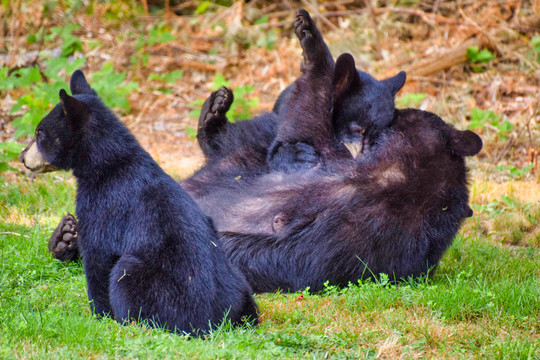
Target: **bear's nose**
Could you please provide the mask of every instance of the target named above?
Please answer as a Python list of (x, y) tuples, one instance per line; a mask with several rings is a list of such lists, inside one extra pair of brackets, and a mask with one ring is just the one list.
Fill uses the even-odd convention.
[(19, 154), (18, 159), (19, 161), (24, 164), (24, 156), (27, 150), (27, 148), (26, 148)]

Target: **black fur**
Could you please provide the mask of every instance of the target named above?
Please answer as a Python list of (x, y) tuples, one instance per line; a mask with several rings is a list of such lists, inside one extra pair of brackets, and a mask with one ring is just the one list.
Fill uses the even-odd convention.
[[(452, 241), (462, 221), (473, 213), (468, 205), (468, 192), (464, 157), (476, 154), (483, 147), (480, 138), (470, 131), (458, 131), (433, 114), (417, 110), (394, 110), (390, 113), (377, 112), (369, 118), (364, 110), (347, 105), (347, 99), (361, 96), (364, 87), (374, 86), (370, 79), (363, 79), (354, 66), (352, 56), (345, 54), (338, 59), (332, 72), (325, 57), (314, 51), (315, 65), (306, 64), (304, 72), (291, 91), (286, 107), (269, 122), (263, 121), (247, 131), (235, 130), (239, 139), (250, 139), (250, 130), (261, 134), (261, 144), (271, 132), (265, 126), (270, 123), (276, 137), (273, 148), (282, 158), (276, 164), (297, 162), (296, 154), (309, 163), (312, 154), (325, 166), (287, 167), (287, 172), (275, 171), (261, 162), (260, 154), (250, 158), (249, 146), (242, 148), (243, 140), (229, 148), (221, 147), (203, 170), (183, 184), (191, 192), (205, 213), (212, 217), (218, 229), (226, 251), (232, 260), (243, 272), (255, 291), (298, 290), (309, 286), (314, 291), (321, 289), (325, 281), (335, 284), (346, 284), (364, 277), (385, 273), (396, 279), (423, 274), (436, 265)], [(399, 75), (384, 84), (392, 96), (401, 87), (405, 77)], [(353, 125), (343, 131), (336, 124), (336, 109)], [(227, 123), (225, 135), (222, 144), (232, 144), (235, 135)], [(359, 143), (356, 155), (345, 151), (342, 142)], [(312, 49), (321, 49), (320, 45), (303, 42), (303, 48), (308, 60)], [(296, 24), (300, 27), (306, 24), (303, 19)], [(363, 105), (373, 109), (373, 101)], [(235, 149), (240, 149), (240, 157), (235, 157)]]
[[(427, 273), (436, 266), (457, 232), (462, 221), (472, 213), (469, 204), (464, 156), (473, 156), (481, 150), (482, 140), (473, 132), (456, 130), (433, 114), (413, 109), (393, 111), (391, 119), (377, 118), (359, 134), (362, 149), (355, 157), (345, 154), (338, 135), (335, 131), (331, 107), (335, 98), (357, 90), (360, 85), (352, 56), (345, 54), (339, 57), (332, 74), (324, 57), (310, 57), (309, 49), (318, 47), (317, 35), (306, 38), (313, 43), (303, 45), (309, 60), (280, 120), (274, 145), (276, 155), (286, 144), (284, 155), (298, 144), (310, 145), (324, 164), (310, 169), (271, 172), (246, 183), (230, 184), (196, 199), (203, 209), (215, 222), (230, 258), (244, 273), (256, 292), (281, 290), (295, 291), (308, 287), (317, 292), (325, 282), (342, 285), (384, 272), (397, 280)], [(364, 116), (350, 111), (350, 123), (364, 124)]]
[[(202, 196), (222, 187), (232, 185), (252, 179), (269, 172), (269, 168), (266, 162), (267, 153), (276, 132), (278, 114), (268, 113), (247, 121), (227, 124), (225, 132), (210, 134), (206, 132), (204, 136), (208, 138), (212, 137), (212, 141), (207, 143), (206, 150), (213, 155), (208, 157), (205, 166), (188, 179), (182, 185), (192, 196), (197, 197)], [(221, 88), (207, 99), (204, 106), (211, 106), (217, 92), (227, 92), (232, 98), (232, 92), (225, 88)], [(198, 137), (204, 132), (199, 131)]]
[[(271, 114), (264, 114), (253, 119), (234, 123), (228, 123), (225, 114), (232, 102), (232, 91), (227, 96), (228, 100), (223, 108), (223, 112), (218, 116), (212, 116), (212, 109), (218, 102), (214, 100), (223, 89), (213, 93), (206, 101), (201, 112), (198, 130), (198, 142), (209, 164), (209, 169), (204, 168), (193, 178), (206, 177), (208, 172), (214, 172), (220, 162), (219, 168), (233, 168), (238, 163), (249, 163), (251, 168), (256, 168), (259, 173), (265, 170), (268, 163), (271, 169), (288, 170), (315, 166), (320, 160), (320, 156), (309, 143), (287, 144), (281, 149), (270, 146), (275, 138), (279, 119), (287, 113), (287, 108), (297, 86), (297, 81), (284, 90), (279, 96)], [(361, 141), (364, 133), (373, 122), (375, 125), (388, 123), (392, 119), (394, 110), (394, 96), (403, 87), (406, 77), (405, 72), (401, 72), (395, 76), (378, 82), (367, 73), (354, 69), (356, 77), (349, 77), (355, 84), (335, 84), (335, 97), (333, 103), (333, 125), (338, 141), (348, 143)], [(305, 10), (298, 10), (294, 25), (297, 37), (303, 40), (306, 27), (320, 41), (316, 47), (305, 48), (305, 41), (300, 41), (304, 54), (302, 72), (309, 63), (308, 54), (325, 60), (331, 68), (329, 75), (333, 71), (334, 61), (319, 31)], [(339, 91), (347, 88), (347, 92)], [(376, 130), (376, 125), (370, 131)], [(194, 186), (189, 185), (192, 190)]]
[(434, 114), (417, 110), (397, 110), (393, 120), (365, 152), (361, 158), (332, 162), (325, 168), (287, 173), (274, 173), (261, 177), (252, 185), (213, 193), (211, 197), (197, 200), (204, 210), (214, 218), (226, 250), (233, 262), (241, 269), (256, 292), (274, 291), (278, 289), (294, 291), (309, 287), (314, 291), (321, 290), (325, 281), (343, 286), (364, 277), (385, 273), (398, 280), (427, 273), (431, 267), (435, 267), (456, 234), (462, 221), (472, 213), (468, 205), (468, 194), (464, 156), (472, 156), (481, 149), (482, 143), (478, 136), (469, 131), (459, 131), (446, 124)]
[[(321, 118), (332, 119), (333, 93), (332, 83), (334, 68), (334, 62), (321, 34), (314, 24), (308, 13), (304, 10), (298, 10), (295, 21), (295, 31), (302, 47), (304, 56), (303, 67), (303, 75), (296, 81), (296, 85), (283, 114), (274, 140), (268, 151), (267, 161), (271, 169), (288, 171), (294, 169), (316, 166), (320, 158), (330, 159), (336, 157), (334, 153), (339, 147), (331, 121), (325, 122), (317, 121)], [(342, 153), (346, 157), (347, 151), (344, 147)], [(316, 108), (312, 106), (317, 102)]]
[(95, 313), (101, 316), (109, 314), (121, 322), (142, 319), (174, 331), (197, 333), (220, 323), (226, 318), (235, 324), (247, 319), (257, 323), (257, 308), (251, 295), (252, 291), (244, 277), (226, 258), (211, 221), (199, 208), (187, 193), (154, 162), (125, 127), (102, 103), (87, 83), (82, 72), (76, 71), (72, 76), (70, 85), (73, 96), (69, 96), (63, 89), (60, 93), (61, 102), (37, 126), (38, 148), (51, 164), (65, 170), (72, 169), (78, 183), (76, 213), (79, 222), (77, 228), (81, 253), (88, 285), (88, 296)]

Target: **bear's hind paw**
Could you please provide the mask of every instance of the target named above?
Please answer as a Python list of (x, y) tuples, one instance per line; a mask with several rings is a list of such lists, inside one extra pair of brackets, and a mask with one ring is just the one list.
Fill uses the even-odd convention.
[(49, 252), (53, 253), (53, 257), (64, 262), (69, 261), (76, 260), (79, 256), (77, 226), (78, 225), (77, 221), (73, 215), (68, 213), (66, 216), (64, 216), (51, 236), (48, 246)]

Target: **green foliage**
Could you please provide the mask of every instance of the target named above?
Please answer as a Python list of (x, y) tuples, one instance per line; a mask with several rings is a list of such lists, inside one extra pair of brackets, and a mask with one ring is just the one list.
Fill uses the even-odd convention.
[[(81, 27), (74, 24), (69, 24), (63, 27), (53, 27), (46, 33), (41, 29), (34, 35), (27, 38), (28, 42), (44, 41), (51, 42), (60, 41), (62, 45), (60, 56), (54, 57), (50, 53), (42, 52), (37, 66), (19, 68), (11, 72), (7, 67), (0, 68), (0, 77), (4, 80), (0, 81), (0, 90), (14, 92), (17, 102), (10, 110), (11, 114), (20, 114), (11, 123), (15, 129), (14, 138), (19, 139), (33, 134), (35, 128), (41, 120), (59, 101), (58, 96), (60, 89), (69, 89), (69, 85), (66, 80), (75, 70), (84, 66), (85, 58), (73, 56), (76, 52), (82, 50), (82, 42), (71, 33)], [(126, 112), (130, 111), (130, 107), (127, 95), (137, 88), (137, 84), (133, 82), (124, 85), (126, 74), (115, 72), (111, 63), (106, 63), (93, 77), (92, 86), (108, 106), (122, 109)], [(9, 153), (4, 154), (0, 160), (0, 172), (11, 169), (6, 162), (16, 158), (13, 150), (15, 145), (5, 145), (0, 143), (3, 146), (10, 149)], [(176, 78), (178, 73), (169, 75), (168, 79)]]
[(520, 180), (526, 176), (530, 171), (533, 168), (534, 164), (530, 164), (520, 169), (512, 165), (508, 166), (503, 165), (497, 166), (493, 169), (506, 173), (508, 173), (512, 179), (516, 180)]
[(72, 32), (81, 28), (82, 27), (78, 25), (73, 23), (62, 26), (51, 27), (50, 34), (45, 37), (46, 42), (52, 42), (58, 37), (62, 39), (62, 48), (61, 57), (65, 57), (72, 54), (77, 51), (82, 51), (82, 43), (77, 37), (72, 34)]
[[(151, 82), (153, 81), (158, 82), (164, 85), (170, 84), (174, 84), (178, 80), (182, 78), (183, 74), (183, 70), (176, 70), (171, 72), (159, 74), (157, 73), (153, 73), (149, 74), (147, 80)], [(156, 89), (163, 93), (170, 93), (173, 91), (168, 87), (160, 86)]]
[(29, 34), (26, 39), (28, 44), (32, 44), (37, 42), (42, 40), (43, 39), (44, 33), (44, 29), (42, 26), (38, 31), (37, 33), (33, 34)]
[(122, 109), (126, 112), (130, 112), (131, 108), (127, 97), (130, 93), (138, 88), (138, 84), (132, 81), (126, 84), (124, 84), (126, 73), (118, 73), (114, 71), (113, 64), (107, 61), (100, 70), (93, 74), (91, 84), (92, 88), (96, 91), (108, 107)]
[(41, 28), (34, 37), (28, 37), (28, 41), (40, 41), (44, 35), (46, 41), (52, 41), (61, 40), (62, 46), (60, 57), (47, 57), (42, 54), (41, 67), (37, 65), (31, 67), (18, 69), (10, 73), (8, 68), (1, 68), (0, 73), (4, 79), (0, 84), (0, 90), (17, 90), (18, 95), (16, 104), (11, 108), (11, 114), (16, 113), (24, 109), (25, 113), (21, 116), (15, 118), (12, 124), (16, 129), (14, 136), (19, 139), (32, 133), (39, 122), (51, 109), (58, 101), (58, 93), (60, 89), (68, 87), (64, 79), (65, 74), (70, 74), (76, 69), (81, 67), (85, 62), (84, 58), (71, 60), (67, 57), (82, 49), (82, 44), (79, 39), (72, 35), (72, 31), (77, 30), (80, 26), (73, 24), (69, 24), (64, 27), (52, 27), (46, 35)]
[(148, 34), (147, 41), (147, 45), (151, 46), (157, 43), (165, 43), (176, 39), (171, 33), (168, 27), (165, 22), (161, 22), (155, 27), (150, 30)]
[(171, 84), (182, 78), (183, 74), (183, 70), (176, 70), (171, 72), (160, 74), (155, 73), (151, 73), (148, 77), (148, 81), (152, 81), (156, 80), (165, 83), (169, 83)]
[(143, 34), (139, 35), (135, 44), (136, 50), (135, 54), (131, 55), (130, 60), (131, 64), (137, 65), (138, 64), (143, 66), (147, 65), (150, 53), (146, 52), (146, 48), (150, 47), (156, 44), (162, 43), (166, 43), (170, 41), (175, 40), (175, 38), (172, 34), (170, 29), (166, 23), (162, 21), (154, 26), (150, 30), (147, 34)]
[[(119, 1), (107, 1), (107, 9), (104, 15), (105, 19), (115, 21), (129, 19), (133, 19), (137, 15), (143, 14), (142, 2), (135, 0), (123, 0)], [(86, 9), (86, 13), (90, 15), (94, 14), (93, 7), (95, 2), (90, 0), (89, 5)], [(83, 1), (79, 0), (75, 0), (78, 1)]]
[(537, 62), (540, 63), (540, 36), (538, 35), (532, 38), (530, 43), (532, 48), (532, 50)]
[(16, 170), (7, 164), (8, 162), (16, 159), (24, 147), (19, 144), (11, 142), (6, 142), (4, 143), (0, 143), (0, 173), (9, 170)]
[(472, 130), (477, 129), (483, 129), (488, 127), (497, 131), (497, 136), (499, 141), (507, 141), (509, 133), (513, 130), (514, 126), (513, 124), (506, 120), (501, 122), (502, 116), (500, 115), (496, 115), (493, 111), (489, 110), (483, 110), (475, 107), (471, 110), (470, 119), (470, 123), (468, 129)]
[[(188, 104), (189, 105), (193, 107), (193, 111), (192, 109), (189, 114), (190, 117), (198, 119), (200, 116), (202, 105), (204, 104), (204, 100), (200, 99), (198, 99), (193, 101)], [(196, 135), (196, 131), (193, 129), (191, 130), (195, 131), (195, 135)]]
[(473, 72), (483, 72), (486, 68), (482, 65), (477, 65), (487, 63), (495, 59), (495, 57), (488, 49), (484, 49), (480, 50), (478, 46), (474, 46), (467, 48), (467, 58), (474, 64), (478, 64), (472, 66)]
[[(44, 61), (44, 67), (42, 71), (37, 65), (31, 68), (21, 68), (11, 73), (0, 86), (4, 90), (12, 90), (16, 89), (24, 93), (17, 98), (17, 103), (11, 108), (11, 114), (16, 113), (24, 109), (26, 110), (24, 114), (14, 119), (12, 124), (16, 129), (14, 136), (17, 138), (21, 138), (33, 133), (34, 129), (42, 118), (51, 110), (53, 105), (58, 103), (58, 94), (60, 89), (69, 87), (59, 74), (61, 69), (64, 69), (65, 73), (70, 73), (84, 64), (84, 59), (80, 58), (71, 62), (65, 57), (59, 58), (50, 58)], [(48, 79), (52, 80), (52, 82), (46, 82), (41, 73)], [(7, 73), (7, 69), (2, 69), (3, 72)]]
[(480, 50), (478, 46), (475, 46), (467, 48), (467, 58), (473, 62), (474, 63), (486, 63), (490, 61), (495, 59), (495, 57), (488, 49), (484, 49)]
[(468, 127), (471, 130), (484, 128), (486, 122), (499, 122), (501, 119), (501, 115), (495, 115), (494, 111), (488, 110), (482, 110), (476, 107), (471, 110), (470, 119), (470, 123)]
[(233, 92), (234, 94), (234, 101), (227, 115), (230, 122), (234, 122), (242, 120), (251, 118), (253, 110), (258, 106), (259, 101), (259, 97), (248, 97), (255, 89), (252, 85), (243, 85), (235, 88)]
[(269, 17), (266, 15), (264, 15), (258, 19), (253, 23), (254, 25), (267, 24), (269, 20)]
[(161, 22), (152, 27), (149, 32), (145, 35), (140, 35), (137, 40), (136, 45), (137, 50), (141, 50), (145, 47), (151, 46), (160, 43), (166, 43), (175, 39), (171, 32), (169, 27), (165, 22)]
[(216, 73), (214, 79), (213, 78), (213, 83), (210, 87), (210, 89), (214, 91), (222, 87), (226, 87), (230, 86), (231, 81), (227, 81), (225, 77), (220, 73)]
[(193, 128), (189, 126), (187, 126), (185, 130), (186, 134), (190, 140), (195, 140), (197, 135), (197, 131)]
[[(259, 47), (263, 47), (267, 49), (267, 50), (271, 50), (275, 48), (275, 45), (278, 39), (279, 33), (277, 29), (270, 29), (272, 30), (262, 31), (257, 34), (257, 39), (255, 42), (255, 46)], [(269, 20), (269, 16), (265, 15), (253, 22), (254, 25), (267, 24)]]
[(195, 11), (196, 14), (199, 15), (206, 13), (212, 3), (211, 1), (202, 1), (197, 7)]
[(396, 100), (397, 104), (403, 107), (418, 107), (421, 103), (427, 96), (427, 94), (423, 93), (407, 93), (401, 96)]
[(206, 13), (210, 10), (212, 5), (217, 6), (229, 7), (233, 5), (234, 1), (235, 0), (219, 0), (215, 1), (201, 1), (195, 10), (195, 14), (197, 15), (201, 15)]
[(276, 43), (278, 39), (279, 32), (275, 29), (271, 29), (271, 30), (263, 32), (260, 33), (258, 38), (255, 44), (258, 47), (263, 47), (267, 49), (267, 50), (271, 50), (275, 48)]
[(500, 200), (495, 200), (489, 203), (479, 205), (473, 204), (473, 209), (480, 212), (484, 213), (491, 217), (492, 217), (504, 214), (513, 214), (520, 211), (527, 212), (531, 209), (532, 205), (531, 203), (523, 203), (513, 197), (501, 193)]

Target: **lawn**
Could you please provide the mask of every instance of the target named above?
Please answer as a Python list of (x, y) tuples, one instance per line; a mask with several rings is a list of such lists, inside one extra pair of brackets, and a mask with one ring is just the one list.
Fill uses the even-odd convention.
[[(189, 339), (137, 324), (123, 326), (110, 319), (97, 319), (90, 313), (83, 270), (80, 263), (65, 264), (53, 259), (47, 251), (48, 238), (63, 213), (74, 210), (75, 183), (71, 175), (59, 173), (31, 178), (23, 174), (13, 175), (10, 180), (0, 177), (0, 217), (5, 220), (0, 224), (0, 358), (12, 359), (131, 358), (159, 359), (194, 358), (366, 358), (441, 358), (532, 359), (538, 356), (540, 296), (538, 245), (538, 234), (529, 233), (526, 226), (522, 226), (522, 245), (512, 245), (502, 242), (499, 233), (487, 234), (482, 229), (489, 223), (495, 223), (510, 212), (518, 220), (522, 212), (539, 218), (540, 206), (520, 202), (518, 194), (510, 192), (504, 197), (514, 199), (514, 206), (481, 203), (481, 194), (498, 185), (475, 179), (472, 183), (474, 216), (468, 220), (430, 279), (415, 279), (394, 286), (383, 278), (377, 282), (364, 282), (343, 288), (329, 286), (321, 293), (264, 294), (255, 296), (260, 307), (262, 323), (256, 328), (231, 329), (225, 324), (203, 339)], [(520, 189), (523, 184), (514, 181), (511, 188)]]

